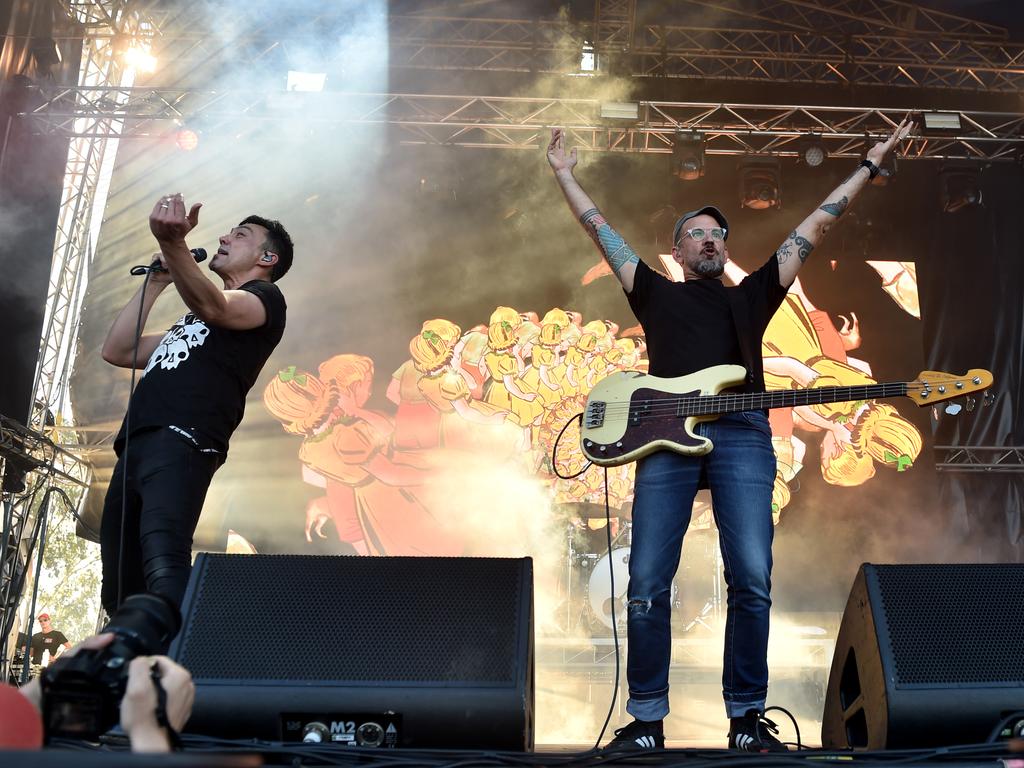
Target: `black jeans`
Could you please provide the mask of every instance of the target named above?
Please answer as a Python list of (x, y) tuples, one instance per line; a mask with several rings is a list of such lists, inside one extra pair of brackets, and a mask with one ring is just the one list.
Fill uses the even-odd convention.
[[(167, 427), (138, 432), (130, 437), (126, 451), (117, 460), (105, 500), (100, 535), (102, 566), (101, 602), (109, 615), (118, 607), (118, 586), (122, 578), (121, 600), (135, 593), (146, 592), (161, 594), (180, 606), (186, 589), (191, 569), (191, 551), (193, 536), (210, 482), (223, 460), (223, 454), (201, 452)], [(122, 546), (122, 510), (125, 514)], [(122, 503), (124, 489), (127, 493), (126, 503)]]

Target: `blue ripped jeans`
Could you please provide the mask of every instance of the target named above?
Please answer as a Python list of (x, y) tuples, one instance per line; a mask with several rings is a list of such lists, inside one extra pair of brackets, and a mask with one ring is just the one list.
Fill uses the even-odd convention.
[(767, 417), (759, 410), (724, 415), (714, 421), (697, 424), (696, 433), (711, 439), (715, 448), (704, 457), (688, 457), (661, 450), (637, 462), (628, 591), (628, 642), (627, 677), (629, 688), (628, 712), (639, 720), (658, 720), (667, 716), (671, 646), (671, 585), (680, 561), (682, 540), (690, 521), (692, 506), (703, 468), (710, 488), (723, 558), (728, 597), (723, 670), (723, 693), (728, 717), (742, 716), (749, 708), (764, 709), (768, 681), (767, 646), (769, 632), (771, 553), (773, 534), (771, 503), (776, 464)]

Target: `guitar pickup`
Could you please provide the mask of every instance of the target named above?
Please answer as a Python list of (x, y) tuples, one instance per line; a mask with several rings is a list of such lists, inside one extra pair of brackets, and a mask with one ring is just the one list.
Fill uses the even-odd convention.
[(586, 428), (596, 428), (603, 426), (606, 408), (606, 403), (601, 401), (596, 401), (588, 404), (585, 413), (584, 421)]

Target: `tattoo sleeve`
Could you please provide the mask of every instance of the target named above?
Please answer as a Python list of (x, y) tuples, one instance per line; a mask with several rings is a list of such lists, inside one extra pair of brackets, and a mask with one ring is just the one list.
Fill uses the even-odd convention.
[(624, 240), (607, 222), (597, 208), (591, 208), (583, 213), (580, 217), (580, 221), (584, 228), (600, 249), (605, 259), (617, 275), (624, 266), (630, 263), (639, 263), (639, 258), (631, 248)]
[(794, 247), (801, 263), (805, 262), (813, 249), (813, 245), (810, 241), (798, 234), (796, 230), (793, 230), (781, 246), (777, 250), (775, 254), (780, 265), (785, 263), (792, 257)]
[(849, 203), (848, 197), (844, 195), (841, 199), (835, 202), (830, 202), (823, 204), (819, 209), (837, 218), (843, 214)]

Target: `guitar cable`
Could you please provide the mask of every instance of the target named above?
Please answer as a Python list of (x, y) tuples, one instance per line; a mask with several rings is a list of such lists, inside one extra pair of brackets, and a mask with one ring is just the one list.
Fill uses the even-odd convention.
[[(608, 468), (603, 466), (604, 474), (605, 519), (606, 545), (609, 573), (609, 600), (615, 660), (615, 667), (612, 698), (598, 737), (590, 751), (595, 752), (600, 749), (600, 745), (615, 710), (620, 682), (621, 671), (620, 648), (617, 617), (615, 607), (616, 599), (614, 561), (612, 557), (612, 543), (610, 519), (610, 502), (608, 476)], [(564, 475), (559, 472), (557, 461), (557, 448), (568, 427), (578, 419), (582, 425), (583, 411), (569, 419), (560, 431), (552, 446), (551, 459), (552, 470), (558, 478), (565, 480), (575, 479), (590, 469), (594, 462), (588, 460), (577, 474)]]

